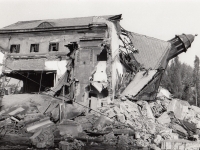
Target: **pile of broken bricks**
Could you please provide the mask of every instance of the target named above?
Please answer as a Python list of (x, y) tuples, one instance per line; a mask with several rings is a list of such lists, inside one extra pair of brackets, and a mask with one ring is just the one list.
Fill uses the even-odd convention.
[(130, 101), (125, 96), (103, 107), (99, 107), (96, 111), (85, 112), (77, 108), (77, 105), (65, 103), (65, 107), (58, 102), (44, 102), (39, 105), (33, 102), (33, 105), (22, 104), (17, 106), (13, 106), (0, 111), (0, 138), (3, 139), (10, 135), (15, 135), (26, 138), (28, 143), (31, 144), (27, 147), (46, 148), (73, 149), (89, 149), (92, 147), (104, 147), (110, 149), (143, 149), (168, 150), (172, 149), (179, 150), (185, 149), (190, 150), (196, 150), (200, 148), (199, 136), (200, 134), (200, 108), (189, 104), (188, 102), (177, 99), (163, 99), (159, 98), (155, 101)]

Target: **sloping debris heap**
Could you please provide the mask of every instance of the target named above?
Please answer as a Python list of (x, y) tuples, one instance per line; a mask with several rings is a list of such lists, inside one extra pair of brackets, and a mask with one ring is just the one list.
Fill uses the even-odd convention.
[(116, 102), (103, 107), (99, 107), (96, 111), (92, 111), (86, 114), (80, 108), (74, 104), (65, 104), (65, 110), (56, 100), (49, 100), (49, 96), (33, 95), (27, 95), (26, 103), (20, 103), (11, 107), (6, 108), (0, 112), (1, 116), (0, 122), (1, 142), (9, 142), (9, 140), (16, 144), (23, 146), (42, 148), (47, 148), (56, 147), (62, 149), (80, 149), (84, 147), (87, 149), (98, 147), (103, 147), (113, 149), (138, 149), (143, 148), (160, 150), (177, 149), (181, 150), (186, 149), (190, 150), (192, 149), (196, 150), (200, 148), (199, 138), (200, 130), (200, 108), (190, 105), (185, 101), (177, 99), (169, 99), (163, 96), (155, 98), (158, 100), (148, 102), (146, 101), (131, 101), (124, 97), (116, 100)]

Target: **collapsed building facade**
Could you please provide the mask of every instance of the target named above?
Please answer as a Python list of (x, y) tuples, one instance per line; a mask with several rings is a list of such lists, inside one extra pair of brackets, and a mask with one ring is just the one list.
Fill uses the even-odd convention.
[[(162, 76), (167, 66), (169, 61), (189, 48), (194, 40), (194, 36), (189, 34), (178, 35), (168, 41), (164, 41), (131, 32), (124, 29), (120, 26), (121, 15), (109, 16), (89, 17), (66, 19), (46, 20), (24, 21), (15, 23), (0, 30), (0, 49), (4, 54), (2, 75), (3, 81), (2, 87), (6, 87), (6, 77), (18, 79), (23, 84), (20, 94), (5, 95), (0, 101), (0, 145), (11, 142), (17, 145), (33, 145), (38, 148), (59, 147), (54, 145), (57, 141), (60, 149), (67, 149), (78, 145), (82, 146), (86, 144), (102, 143), (111, 145), (113, 149), (117, 149), (113, 145), (117, 146), (120, 150), (127, 147), (123, 145), (135, 146), (146, 147), (154, 146), (154, 150), (159, 147), (169, 149), (169, 143), (173, 143), (179, 137), (186, 139), (191, 136), (190, 131), (197, 135), (200, 128), (200, 109), (194, 106), (191, 106), (186, 102), (174, 99), (173, 100), (156, 98)], [(200, 147), (199, 143), (190, 142), (189, 145)], [(179, 140), (177, 144), (182, 143), (186, 146), (188, 141)]]
[(179, 35), (168, 41), (164, 41), (127, 31), (120, 26), (121, 15), (111, 16), (88, 17), (68, 19), (25, 21), (15, 23), (0, 30), (0, 48), (5, 54), (3, 64), (3, 76), (10, 77), (23, 81), (22, 93), (38, 93), (43, 92), (53, 96), (64, 96), (66, 101), (72, 101), (81, 102), (90, 107), (102, 106), (114, 101), (114, 97), (125, 96), (132, 100), (140, 99), (141, 100), (154, 100), (156, 96), (162, 75), (167, 66), (168, 62), (179, 54), (186, 51), (191, 45), (194, 39), (194, 35)]

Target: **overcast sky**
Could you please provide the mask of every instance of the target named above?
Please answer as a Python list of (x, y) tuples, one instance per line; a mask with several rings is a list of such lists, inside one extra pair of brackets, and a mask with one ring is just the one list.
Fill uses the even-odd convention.
[(153, 37), (164, 40), (170, 40), (175, 36), (183, 33), (188, 34), (199, 34), (193, 43), (191, 48), (185, 53), (180, 55), (180, 60), (192, 66), (194, 61), (195, 55), (200, 56), (200, 1), (194, 0), (181, 0), (183, 1), (177, 0), (170, 1), (168, 0), (138, 0), (140, 1), (132, 0), (0, 0), (0, 28), (9, 25), (18, 21), (32, 20), (49, 19), (68, 18), (90, 16), (107, 15), (111, 15), (122, 14), (122, 18), (121, 25), (126, 29), (133, 32)]

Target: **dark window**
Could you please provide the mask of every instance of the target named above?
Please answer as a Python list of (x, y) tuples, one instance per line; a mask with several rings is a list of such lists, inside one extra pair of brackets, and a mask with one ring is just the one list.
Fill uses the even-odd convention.
[(107, 50), (105, 49), (103, 49), (101, 53), (98, 55), (97, 56), (97, 61), (107, 61)]
[(10, 53), (19, 53), (20, 51), (20, 45), (18, 44), (14, 44), (16, 45), (11, 45), (10, 48)]
[(39, 52), (39, 44), (31, 44), (30, 48), (30, 52)]
[(50, 43), (49, 45), (49, 49), (50, 53), (52, 51), (58, 51), (59, 47), (59, 43)]

